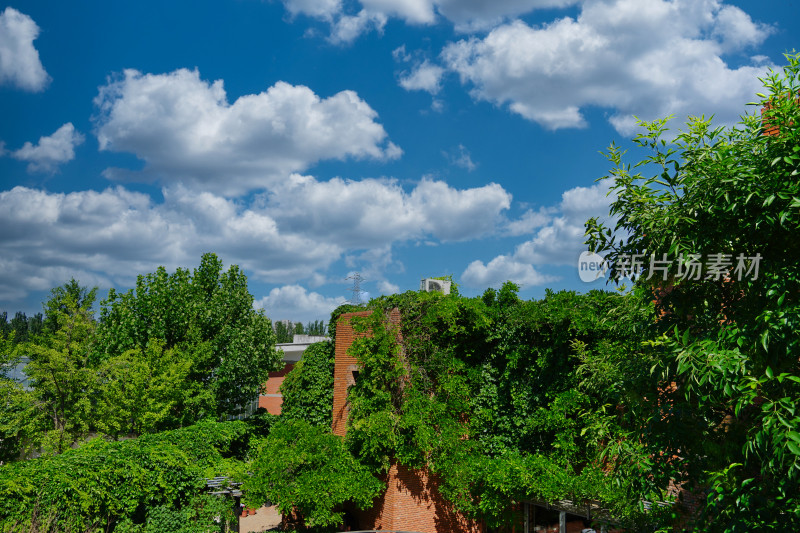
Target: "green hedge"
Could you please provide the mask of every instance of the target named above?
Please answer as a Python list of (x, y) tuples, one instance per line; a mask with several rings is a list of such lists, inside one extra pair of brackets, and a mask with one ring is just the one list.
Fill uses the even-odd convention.
[(110, 530), (118, 522), (125, 519), (132, 523), (142, 523), (151, 509), (179, 510), (188, 502), (205, 491), (205, 477), (230, 473), (232, 461), (244, 455), (249, 437), (248, 425), (243, 422), (235, 421), (226, 423), (204, 422), (186, 428), (124, 441), (109, 442), (98, 437), (80, 447), (61, 454), (8, 464), (0, 467), (0, 526), (3, 531), (16, 531), (20, 528), (47, 531), (85, 531), (95, 529)]

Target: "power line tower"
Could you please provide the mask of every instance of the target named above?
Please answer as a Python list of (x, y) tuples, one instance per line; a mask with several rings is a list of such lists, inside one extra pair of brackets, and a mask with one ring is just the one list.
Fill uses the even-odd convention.
[(353, 280), (353, 287), (354, 288), (350, 289), (353, 294), (350, 301), (351, 305), (361, 306), (363, 302), (362, 303), (361, 296), (361, 290), (360, 286), (361, 282), (366, 281), (360, 274), (359, 272), (356, 272), (350, 276), (345, 279), (349, 280)]

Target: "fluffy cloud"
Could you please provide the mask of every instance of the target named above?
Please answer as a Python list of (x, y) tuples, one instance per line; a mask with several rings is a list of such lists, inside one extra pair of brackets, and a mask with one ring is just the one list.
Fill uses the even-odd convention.
[(529, 210), (520, 219), (509, 224), (507, 230), (510, 235), (533, 233), (533, 237), (517, 246), (512, 254), (497, 256), (486, 264), (478, 260), (471, 262), (462, 274), (462, 281), (469, 286), (480, 287), (499, 284), (508, 280), (527, 286), (544, 284), (555, 279), (541, 274), (534, 267), (545, 265), (575, 265), (579, 254), (587, 248), (584, 244), (585, 222), (593, 216), (608, 222), (609, 206), (612, 200), (608, 195), (608, 184), (601, 183), (590, 187), (576, 187), (563, 193), (561, 201), (557, 207), (544, 208), (537, 211)]
[(499, 286), (506, 281), (511, 281), (525, 288), (554, 281), (558, 278), (541, 274), (529, 263), (524, 263), (505, 255), (500, 255), (491, 260), (487, 265), (477, 260), (468, 265), (461, 278), (466, 285), (473, 287)]
[(564, 7), (576, 4), (581, 0), (437, 0), (436, 3), (439, 13), (454, 23), (458, 31), (467, 31), (484, 30), (508, 18), (517, 16), (531, 11), (535, 9)]
[(304, 287), (297, 285), (288, 285), (277, 288), (273, 288), (268, 295), (254, 302), (254, 308), (263, 308), (268, 316), (274, 320), (282, 320), (287, 319), (304, 322), (319, 320), (328, 321), (331, 312), (345, 301), (344, 297), (332, 298), (323, 296), (315, 292), (309, 292)]
[(400, 86), (407, 90), (422, 90), (428, 92), (433, 95), (437, 94), (441, 88), (441, 80), (445, 69), (437, 65), (432, 64), (425, 60), (409, 72), (404, 72), (400, 75), (399, 82)]
[(316, 18), (331, 24), (331, 41), (348, 43), (370, 29), (381, 30), (389, 18), (398, 18), (410, 24), (419, 25), (428, 25), (437, 22), (438, 14), (453, 23), (458, 31), (474, 31), (487, 29), (506, 19), (541, 8), (562, 7), (578, 3), (580, 0), (360, 0), (359, 4), (355, 4), (355, 12), (350, 12), (341, 0), (283, 0), (285, 7), (293, 16), (301, 14)]
[(386, 295), (397, 294), (400, 290), (399, 286), (385, 280), (383, 280), (378, 283), (378, 289), (381, 294)]
[(102, 87), (95, 101), (100, 113), (95, 118), (100, 149), (133, 153), (147, 164), (141, 173), (108, 168), (106, 177), (119, 180), (159, 180), (163, 183), (178, 182), (229, 195), (238, 195), (250, 190), (268, 188), (292, 172), (301, 171), (323, 159), (368, 158), (383, 160), (399, 157), (401, 150), (388, 140), (383, 126), (376, 122), (377, 113), (353, 91), (344, 91), (323, 99), (306, 87), (279, 82), (264, 92), (240, 97), (233, 104), (228, 103), (221, 79), (211, 83), (201, 80), (198, 72), (181, 69), (168, 74), (143, 74), (134, 70), (126, 70), (121, 78)]
[(32, 42), (39, 36), (39, 28), (32, 18), (8, 6), (0, 15), (0, 84), (10, 84), (25, 90), (37, 92), (43, 90), (50, 80), (40, 61), (39, 54)]
[(548, 224), (552, 219), (552, 215), (558, 210), (554, 208), (541, 208), (538, 210), (529, 209), (518, 219), (509, 222), (506, 228), (508, 234), (514, 236), (523, 235), (532, 233), (537, 229)]
[(149, 271), (162, 264), (170, 268), (195, 263), (204, 251), (215, 250), (225, 261), (238, 263), (261, 279), (271, 281), (303, 278), (302, 273), (325, 268), (340, 256), (342, 250), (337, 246), (297, 234), (283, 234), (268, 214), (248, 208), (209, 193), (194, 193), (180, 188), (164, 191), (164, 204), (154, 204), (149, 196), (128, 191), (120, 187), (99, 192), (87, 191), (57, 194), (21, 187), (0, 193), (0, 224), (4, 229), (0, 238), (0, 246), (4, 276), (0, 284), (0, 299), (20, 298), (28, 291), (45, 289), (59, 284), (73, 274), (85, 283), (96, 281), (105, 288), (112, 284), (131, 285), (137, 273)]
[(101, 192), (83, 191), (61, 194), (21, 187), (0, 193), (0, 267), (5, 272), (0, 282), (0, 300), (21, 300), (29, 292), (54, 287), (73, 275), (82, 281), (106, 287), (132, 284), (136, 274), (154, 270), (159, 264), (171, 268), (194, 264), (204, 251), (213, 250), (227, 262), (239, 264), (258, 280), (273, 283), (296, 283), (302, 280), (318, 284), (332, 263), (352, 256), (358, 265), (365, 265), (372, 281), (381, 282), (385, 270), (402, 271), (402, 265), (392, 258), (392, 245), (425, 239), (466, 240), (497, 231), (512, 197), (500, 185), (492, 184), (479, 188), (456, 190), (441, 182), (424, 180), (407, 192), (392, 180), (347, 181), (338, 179), (322, 183), (311, 177), (293, 176), (275, 190), (246, 201), (177, 186), (162, 189), (164, 203), (156, 203), (147, 195), (116, 187)]
[(381, 13), (372, 13), (363, 9), (355, 15), (346, 15), (342, 13), (338, 14), (336, 20), (332, 25), (329, 40), (335, 44), (343, 44), (350, 43), (362, 34), (373, 29), (381, 33), (387, 21), (387, 17)]
[(475, 98), (508, 105), (511, 110), (550, 129), (586, 126), (581, 108), (596, 106), (612, 109), (611, 123), (623, 134), (629, 134), (634, 124), (633, 115), (650, 119), (673, 113), (681, 117), (712, 113), (724, 122), (734, 122), (760, 87), (758, 77), (766, 72), (768, 65), (754, 64), (730, 68), (721, 57), (724, 53), (762, 42), (772, 29), (756, 22), (738, 8), (724, 5), (718, 0), (595, 0), (585, 2), (577, 19), (566, 17), (540, 27), (531, 27), (520, 20), (494, 28), (484, 39), (472, 38), (447, 45), (440, 56), (448, 68), (458, 73), (463, 84), (470, 84)]
[(37, 172), (54, 173), (60, 164), (70, 161), (75, 158), (75, 147), (83, 143), (85, 139), (83, 135), (75, 129), (72, 123), (66, 123), (50, 136), (44, 136), (40, 138), (38, 144), (34, 145), (30, 142), (26, 142), (23, 147), (10, 154), (16, 159), (29, 162), (27, 169), (30, 173)]
[(533, 238), (519, 245), (514, 254), (514, 258), (520, 261), (534, 264), (565, 265), (574, 265), (580, 253), (585, 250), (585, 222), (593, 216), (605, 222), (609, 222), (609, 207), (614, 198), (609, 196), (608, 184), (604, 182), (588, 187), (576, 187), (563, 193), (561, 201), (550, 220), (536, 231)]
[(265, 207), (269, 207), (284, 227), (291, 231), (304, 231), (321, 239), (338, 243), (344, 247), (358, 249), (377, 247), (388, 242), (420, 239), (428, 236), (444, 241), (458, 241), (472, 239), (494, 232), (502, 221), (502, 214), (510, 207), (511, 195), (498, 184), (492, 183), (478, 188), (456, 189), (441, 181), (423, 180), (408, 193), (395, 180), (371, 179), (352, 181), (337, 178), (320, 183), (314, 177), (294, 175), (265, 198)]

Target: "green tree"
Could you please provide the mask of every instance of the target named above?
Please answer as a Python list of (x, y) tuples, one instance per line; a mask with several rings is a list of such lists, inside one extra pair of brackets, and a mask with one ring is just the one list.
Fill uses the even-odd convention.
[(26, 342), (32, 337), (43, 333), (43, 316), (41, 312), (29, 317), (23, 312), (17, 312), (14, 317), (9, 322), (7, 312), (2, 312), (0, 315), (0, 337), (8, 337), (13, 331), (15, 343)]
[(313, 322), (309, 321), (305, 328), (305, 332), (307, 335), (318, 336), (324, 336), (326, 333), (326, 328), (324, 322), (319, 320)]
[(92, 417), (90, 391), (94, 388), (96, 375), (89, 363), (90, 348), (96, 326), (92, 311), (97, 289), (86, 290), (79, 294), (70, 291), (71, 282), (64, 286), (53, 289), (46, 305), (48, 326), (53, 333), (40, 336), (18, 347), (19, 352), (26, 354), (30, 360), (24, 371), (30, 379), (31, 391), (25, 393), (29, 400), (25, 426), (31, 429), (30, 434), (41, 434), (45, 450), (60, 453), (75, 441), (87, 435), (90, 429)]
[(276, 343), (291, 343), (293, 340), (293, 335), (294, 333), (293, 328), (288, 328), (286, 321), (279, 321), (275, 323)]
[[(612, 277), (620, 279), (624, 273), (621, 266), (639, 257), (644, 267), (635, 284), (656, 302), (662, 317), (659, 322), (663, 335), (652, 344), (663, 361), (653, 369), (661, 388), (640, 391), (652, 408), (633, 435), (641, 436), (651, 453), (641, 458), (653, 463), (652, 476), (672, 479), (698, 491), (710, 491), (697, 529), (711, 531), (757, 531), (800, 528), (800, 349), (800, 246), (797, 239), (800, 229), (800, 55), (787, 55), (788, 66), (765, 77), (760, 114), (745, 116), (736, 128), (714, 128), (706, 118), (693, 118), (672, 143), (665, 139), (666, 119), (642, 124), (644, 131), (634, 141), (652, 154), (631, 167), (621, 150), (612, 144), (607, 155), (614, 166), (609, 177), (615, 197), (611, 211), (618, 221), (611, 228), (592, 220), (586, 225), (591, 249), (604, 253), (613, 266)], [(667, 273), (651, 267), (650, 257), (671, 261), (672, 267)], [(696, 276), (687, 272), (696, 262), (717, 266)]]
[(15, 332), (11, 331), (6, 335), (0, 335), (0, 464), (13, 460), (20, 454), (24, 435), (21, 428), (24, 424), (26, 407), (27, 393), (19, 383), (12, 378), (9, 374), (18, 364), (20, 360), (19, 353), (15, 345)]
[(71, 308), (85, 308), (91, 310), (95, 302), (97, 294), (97, 287), (91, 289), (81, 285), (76, 279), (72, 278), (62, 285), (52, 289), (51, 296), (43, 305), (45, 314), (43, 322), (43, 328), (48, 332), (53, 333), (62, 327), (64, 318), (71, 312)]
[(283, 401), (281, 408), (281, 417), (304, 420), (313, 425), (330, 428), (332, 422), (334, 370), (335, 356), (334, 344), (331, 340), (310, 345), (303, 354), (302, 358), (287, 375), (281, 386)]
[(317, 427), (301, 420), (289, 419), (276, 425), (259, 448), (256, 456), (250, 467), (253, 475), (245, 481), (243, 488), (247, 505), (258, 506), (267, 501), (274, 502), (284, 515), (298, 511), (307, 525), (318, 530), (342, 524), (344, 512), (336, 510), (347, 502), (352, 502), (361, 508), (368, 508), (384, 488), (384, 484), (376, 478), (347, 451), (340, 437), (333, 435), (328, 428)]
[(9, 325), (11, 330), (15, 331), (15, 339), (19, 342), (24, 342), (28, 340), (28, 318), (24, 312), (17, 312), (14, 317), (10, 321)]
[(94, 410), (96, 414), (95, 425), (98, 430), (113, 436), (129, 433), (137, 434), (151, 433), (189, 421), (176, 414), (180, 408), (189, 405), (214, 404), (211, 392), (188, 381), (191, 368), (191, 359), (184, 356), (175, 349), (163, 350), (163, 340), (153, 339), (143, 353), (135, 348), (104, 360), (97, 369), (97, 378)]
[[(180, 268), (170, 275), (162, 266), (156, 272), (138, 277), (135, 288), (121, 295), (112, 289), (102, 307), (93, 356), (97, 365), (114, 365), (108, 361), (127, 353), (138, 354), (157, 366), (164, 363), (167, 352), (188, 362), (188, 368), (181, 365), (165, 370), (166, 375), (187, 372), (184, 384), (191, 390), (171, 408), (174, 425), (186, 424), (209, 415), (224, 415), (241, 411), (244, 405), (256, 397), (270, 371), (277, 369), (281, 363), (281, 354), (274, 349), (275, 335), (270, 321), (264, 314), (253, 309), (253, 298), (248, 290), (246, 277), (235, 264), (223, 273), (222, 263), (216, 255), (210, 253), (203, 256), (199, 267), (192, 272)], [(160, 356), (153, 355), (158, 349), (165, 353)]]

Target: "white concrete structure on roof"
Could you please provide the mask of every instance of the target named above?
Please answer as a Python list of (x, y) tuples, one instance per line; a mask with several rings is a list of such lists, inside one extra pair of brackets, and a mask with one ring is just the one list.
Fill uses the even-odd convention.
[(293, 336), (293, 343), (280, 343), (276, 344), (276, 348), (282, 350), (284, 355), (283, 360), (286, 363), (295, 363), (300, 360), (304, 351), (312, 344), (319, 342), (330, 340), (330, 337), (324, 336), (301, 335), (297, 334)]

